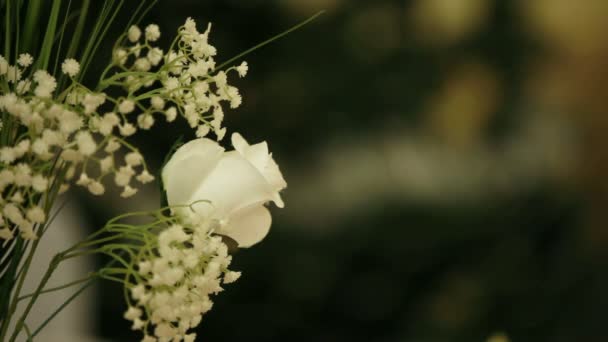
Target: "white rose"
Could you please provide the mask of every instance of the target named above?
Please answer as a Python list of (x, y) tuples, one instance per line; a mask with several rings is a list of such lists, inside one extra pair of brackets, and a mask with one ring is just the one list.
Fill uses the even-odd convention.
[[(240, 134), (234, 133), (231, 139), (235, 150), (226, 152), (218, 143), (210, 139), (202, 138), (190, 141), (179, 148), (164, 167), (162, 177), (169, 205), (188, 205), (195, 202), (192, 206), (196, 213), (225, 222), (216, 232), (234, 239), (242, 247), (248, 247), (262, 240), (268, 232), (271, 224), (271, 216), (264, 204), (272, 200), (281, 209), (284, 205), (279, 192), (286, 187), (286, 183), (265, 142), (249, 145)], [(181, 213), (186, 213), (190, 210), (185, 210)], [(209, 201), (210, 203), (196, 201)]]

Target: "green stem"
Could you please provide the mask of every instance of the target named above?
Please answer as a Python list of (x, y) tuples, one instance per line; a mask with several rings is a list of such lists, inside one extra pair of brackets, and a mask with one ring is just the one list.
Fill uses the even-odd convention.
[(263, 42), (258, 44), (251, 48), (247, 50), (224, 62), (214, 69), (219, 70), (237, 60), (266, 45), (304, 26), (318, 17), (324, 13), (324, 11), (320, 11), (315, 14), (309, 18), (302, 22), (279, 34), (278, 34)]
[[(40, 294), (48, 293), (61, 290), (93, 279), (98, 276), (97, 275), (96, 273), (93, 273), (88, 276), (84, 278), (73, 281), (59, 286), (46, 289), (42, 290)], [(18, 297), (18, 301), (20, 301), (24, 299), (32, 297), (35, 293), (32, 293)]]
[[(9, 340), (9, 342), (14, 342), (22, 329), (26, 319), (34, 304), (37, 299), (41, 293), (45, 286), (49, 280), (52, 274), (62, 260), (63, 254), (58, 254), (50, 261), (49, 266), (43, 277), (28, 303), (22, 315), (17, 322), (14, 331)], [(27, 272), (24, 272), (20, 282), (24, 279)], [(15, 298), (14, 305), (19, 301)], [(19, 291), (15, 292), (19, 294)]]
[(32, 338), (36, 336), (51, 320), (79, 295), (86, 289), (93, 284), (94, 279), (91, 279), (86, 283), (71, 296), (62, 304), (32, 333)]

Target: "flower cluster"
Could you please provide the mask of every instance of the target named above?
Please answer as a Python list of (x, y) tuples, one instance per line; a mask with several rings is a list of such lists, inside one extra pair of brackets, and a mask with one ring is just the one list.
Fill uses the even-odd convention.
[(202, 34), (198, 31), (194, 20), (189, 17), (179, 31), (169, 50), (166, 54), (159, 48), (151, 45), (161, 36), (157, 25), (149, 25), (143, 34), (137, 26), (132, 26), (126, 34), (125, 45), (116, 47), (113, 53), (114, 66), (124, 71), (102, 82), (103, 86), (120, 83), (129, 93), (121, 108), (124, 113), (130, 113), (135, 106), (143, 111), (137, 118), (138, 128), (149, 129), (154, 123), (154, 114), (163, 114), (169, 123), (179, 115), (185, 118), (190, 126), (195, 129), (198, 137), (205, 136), (213, 130), (220, 141), (227, 131), (221, 126), (224, 116), (221, 102), (228, 102), (231, 108), (237, 108), (241, 103), (242, 99), (237, 88), (227, 84), (227, 72), (235, 71), (243, 78), (249, 69), (246, 62), (226, 70), (215, 71), (216, 65), (214, 58), (217, 52), (215, 47), (208, 43), (211, 25)]
[(209, 297), (223, 290), (221, 285), (236, 281), (241, 273), (227, 270), (232, 258), (228, 254), (228, 249), (219, 236), (213, 234), (217, 221), (206, 219), (197, 221), (181, 222), (172, 220), (158, 236), (140, 247), (137, 253), (137, 258), (132, 259), (126, 282), (132, 300), (124, 315), (126, 319), (132, 321), (132, 329), (144, 331), (143, 342), (161, 341), (194, 341), (196, 334), (187, 332), (200, 323), (203, 315), (212, 308), (213, 303)]
[[(179, 115), (185, 118), (200, 138), (214, 130), (219, 141), (226, 132), (221, 126), (224, 115), (221, 102), (228, 102), (233, 109), (241, 103), (241, 96), (236, 88), (227, 84), (227, 72), (234, 70), (242, 77), (248, 72), (246, 63), (217, 72), (214, 58), (217, 50), (208, 43), (210, 25), (204, 33), (199, 33), (193, 20), (189, 18), (180, 30), (167, 54), (151, 44), (160, 38), (160, 28), (152, 23), (143, 31), (134, 25), (116, 42), (111, 63), (104, 72), (97, 87), (91, 90), (76, 80), (81, 68), (76, 59), (68, 58), (61, 64), (61, 71), (71, 81), (65, 89), (58, 89), (57, 79), (45, 70), (34, 70), (29, 78), (22, 78), (35, 60), (28, 54), (21, 54), (14, 66), (0, 55), (0, 83), (4, 87), (0, 99), (0, 112), (6, 113), (2, 125), (2, 134), (9, 143), (0, 148), (0, 239), (11, 240), (18, 229), (24, 239), (37, 239), (35, 225), (44, 223), (47, 214), (39, 204), (44, 196), (49, 196), (49, 187), (54, 186), (61, 192), (67, 190), (72, 180), (95, 195), (105, 194), (104, 180), (111, 179), (121, 190), (121, 197), (130, 197), (138, 191), (134, 181), (144, 184), (154, 180), (141, 153), (126, 140), (139, 129), (148, 130), (155, 124), (155, 116), (163, 115), (169, 123)], [(114, 98), (105, 90), (110, 87), (116, 88), (118, 95)]]

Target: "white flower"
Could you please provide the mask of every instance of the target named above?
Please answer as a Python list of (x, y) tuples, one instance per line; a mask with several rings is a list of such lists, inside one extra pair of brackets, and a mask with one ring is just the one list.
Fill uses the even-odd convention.
[[(236, 150), (227, 152), (214, 141), (203, 138), (190, 141), (178, 149), (163, 169), (162, 176), (169, 205), (186, 205), (198, 201), (192, 205), (196, 213), (214, 217), (219, 220), (227, 220), (226, 224), (217, 229), (218, 233), (231, 237), (242, 247), (248, 247), (260, 241), (268, 232), (271, 222), (270, 212), (263, 205), (271, 200), (279, 207), (284, 207), (279, 192), (287, 186), (278, 167), (269, 153), (266, 142), (250, 145), (236, 132), (232, 137), (232, 142)], [(184, 215), (190, 210), (183, 210)]]
[(157, 110), (162, 110), (165, 104), (164, 100), (160, 97), (158, 96), (154, 96), (150, 99), (151, 105), (152, 107)]
[(121, 135), (126, 137), (127, 136), (133, 135), (136, 131), (136, 127), (129, 123), (127, 123), (119, 127), (119, 131)]
[(143, 156), (138, 152), (134, 151), (127, 154), (126, 153), (125, 160), (126, 164), (130, 166), (140, 166), (143, 160)]
[(124, 187), (123, 191), (120, 195), (121, 197), (126, 198), (130, 197), (136, 194), (137, 193), (137, 189), (131, 187), (131, 186), (128, 185)]
[(82, 155), (89, 156), (93, 154), (97, 150), (97, 146), (92, 136), (89, 131), (80, 131), (76, 136), (76, 142), (78, 146), (78, 150)]
[(128, 30), (127, 35), (129, 40), (134, 43), (138, 41), (139, 40), (141, 35), (141, 31), (136, 25), (132, 25)]
[(33, 61), (33, 59), (31, 55), (27, 53), (24, 53), (20, 54), (17, 62), (19, 65), (25, 68), (31, 65)]
[(88, 184), (88, 190), (94, 195), (99, 196), (104, 194), (105, 190), (104, 186), (98, 181), (93, 181)]
[(140, 175), (136, 176), (136, 179), (143, 184), (149, 183), (150, 182), (154, 180), (154, 176), (151, 175), (148, 171), (149, 170), (144, 170)]
[(146, 27), (145, 32), (145, 38), (149, 41), (155, 41), (159, 38), (161, 33), (160, 34), (159, 26), (155, 24), (151, 24)]
[(43, 176), (43, 175), (39, 174), (34, 176), (33, 176), (31, 181), (32, 185), (32, 188), (36, 191), (41, 193), (47, 190), (48, 186), (48, 179)]
[(72, 58), (67, 58), (62, 64), (61, 69), (62, 67), (62, 72), (72, 77), (76, 76), (78, 73), (80, 69), (80, 65), (79, 64), (76, 60)]
[(33, 208), (28, 209), (26, 215), (28, 219), (32, 222), (37, 223), (43, 223), (46, 219), (45, 213), (44, 213), (43, 209), (37, 206), (31, 207)]
[(132, 112), (134, 110), (135, 106), (134, 102), (128, 99), (123, 99), (125, 100), (122, 100), (118, 107), (119, 112), (125, 114)]
[(149, 50), (146, 56), (152, 66), (155, 66), (159, 64), (163, 57), (163, 51), (159, 48), (156, 47)]
[(245, 61), (243, 61), (236, 69), (240, 77), (245, 77), (248, 71), (248, 63)]
[(177, 116), (177, 111), (175, 107), (171, 107), (167, 109), (165, 113), (167, 122), (171, 122), (175, 120)]

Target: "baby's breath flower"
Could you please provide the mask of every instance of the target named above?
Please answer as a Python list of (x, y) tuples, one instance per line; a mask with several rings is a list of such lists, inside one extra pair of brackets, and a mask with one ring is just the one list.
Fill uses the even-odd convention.
[(142, 129), (147, 130), (151, 128), (154, 124), (154, 119), (152, 115), (145, 113), (144, 114), (140, 114), (137, 118), (138, 127)]
[(165, 113), (166, 119), (167, 122), (171, 122), (175, 120), (177, 116), (177, 111), (175, 107), (171, 107), (167, 109)]
[(8, 63), (4, 57), (0, 55), (0, 76), (6, 74), (8, 71), (9, 64)]
[(145, 30), (145, 34), (146, 40), (151, 41), (157, 41), (160, 36), (160, 30), (157, 24), (151, 24), (147, 26)]
[(20, 66), (25, 67), (23, 68), (30, 66), (33, 62), (33, 58), (30, 54), (26, 53), (21, 53), (23, 54), (20, 54), (18, 59), (17, 62)]
[(165, 102), (160, 96), (153, 96), (150, 100), (152, 107), (157, 110), (162, 110), (164, 106)]
[(0, 230), (0, 239), (9, 240), (13, 239), (14, 236), (13, 233), (9, 227), (5, 227), (1, 229)]
[(28, 220), (35, 223), (42, 223), (46, 220), (46, 216), (42, 208), (38, 207), (39, 206), (35, 206), (29, 209), (28, 208), (26, 215)]
[(123, 99), (120, 103), (118, 107), (118, 110), (120, 113), (127, 114), (133, 111), (135, 107), (135, 103), (131, 100), (127, 99)]
[(93, 181), (88, 184), (88, 190), (94, 195), (98, 195), (96, 196), (103, 195), (105, 191), (105, 190), (104, 186), (98, 181)]
[(114, 139), (110, 139), (107, 143), (106, 148), (105, 146), (104, 151), (108, 153), (112, 153), (118, 150), (121, 146), (119, 142)]
[(76, 136), (76, 142), (78, 146), (78, 149), (81, 154), (85, 156), (89, 156), (96, 152), (97, 146), (90, 132), (86, 131), (80, 131)]
[(68, 75), (69, 76), (73, 77), (77, 75), (80, 69), (80, 65), (79, 64), (76, 60), (72, 58), (68, 58), (63, 62), (61, 67), (63, 73)]
[(132, 167), (141, 165), (141, 164), (143, 160), (143, 156), (138, 152), (130, 152), (125, 156), (125, 160), (126, 164)]
[(131, 187), (131, 186), (128, 185), (124, 187), (123, 191), (120, 195), (121, 197), (126, 198), (130, 197), (136, 194), (137, 193), (137, 189)]
[(119, 126), (119, 131), (121, 135), (126, 137), (132, 135), (136, 132), (136, 128), (132, 124), (128, 123), (121, 126)]
[(141, 31), (136, 25), (132, 25), (128, 30), (127, 34), (129, 41), (133, 42), (134, 43), (138, 41), (140, 39), (141, 35)]
[(32, 182), (32, 188), (36, 191), (40, 193), (45, 192), (48, 188), (48, 179), (43, 176), (43, 175), (39, 174), (32, 177), (32, 179), (31, 184)]
[(163, 51), (159, 48), (156, 47), (149, 50), (146, 57), (150, 62), (152, 66), (154, 66), (158, 65), (161, 61), (163, 57)]
[(244, 77), (247, 75), (248, 69), (248, 63), (245, 61), (243, 61), (236, 69), (240, 77)]
[(8, 65), (6, 73), (7, 77), (7, 81), (10, 83), (15, 83), (20, 80), (22, 75), (21, 71), (18, 67)]
[(136, 176), (136, 179), (143, 184), (146, 184), (154, 180), (154, 176), (151, 175), (148, 171), (149, 170), (144, 170), (140, 175)]

